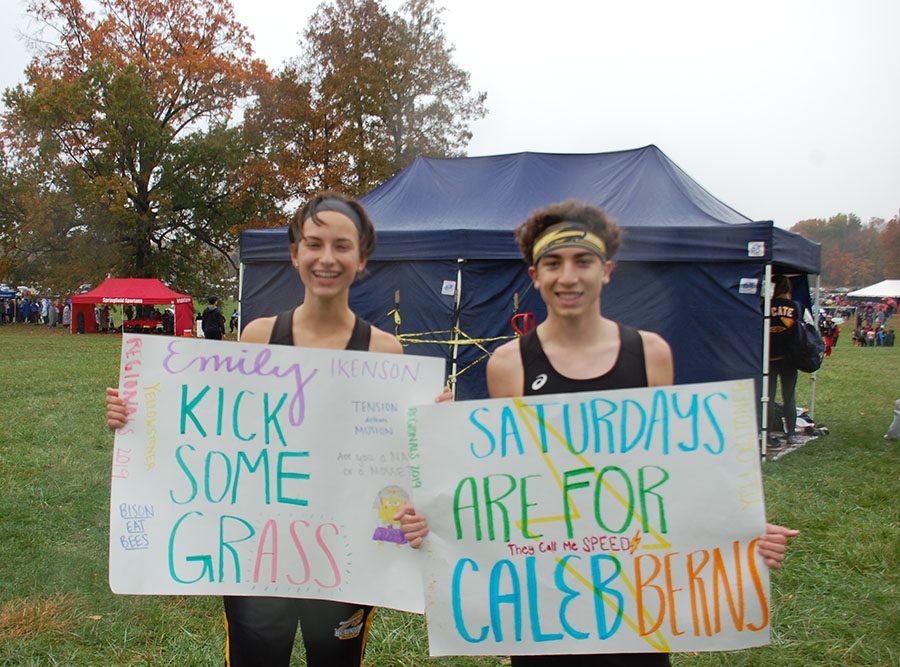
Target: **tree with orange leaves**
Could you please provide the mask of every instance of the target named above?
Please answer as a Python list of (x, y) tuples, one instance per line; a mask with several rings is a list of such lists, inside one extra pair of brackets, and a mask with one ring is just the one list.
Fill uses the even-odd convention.
[(866, 224), (855, 214), (839, 213), (827, 219), (810, 219), (798, 222), (789, 230), (821, 244), (822, 266), (821, 278), (825, 285), (860, 287), (890, 277), (890, 270), (886, 262), (890, 239), (889, 227), (881, 218), (871, 218)]
[(884, 276), (890, 279), (896, 277), (900, 277), (900, 214), (887, 222), (880, 236), (880, 241), (882, 245), (884, 262)]
[(26, 71), (26, 82), (5, 92), (6, 111), (2, 118), (3, 180), (0, 189), (0, 246), (5, 255), (33, 268), (67, 266), (70, 281), (93, 281), (107, 274), (168, 278), (183, 289), (201, 288), (220, 275), (224, 256), (230, 263), (238, 229), (268, 215), (279, 192), (273, 191), (252, 138), (233, 119), (237, 104), (270, 76), (264, 65), (253, 57), (249, 34), (236, 20), (229, 0), (182, 0), (172, 3), (149, 0), (97, 0), (97, 12), (89, 12), (81, 0), (30, 0), (26, 11), (43, 26), (42, 34), (31, 39), (36, 54)]
[(469, 124), (485, 115), (485, 93), (472, 93), (468, 74), (453, 62), (453, 47), (447, 43), (440, 11), (433, 0), (406, 0), (395, 13), (388, 10), (380, 0), (326, 0), (315, 10), (301, 41), (302, 55), (289, 64), (272, 80), (245, 117), (264, 137), (273, 166), (290, 195), (301, 197), (318, 189), (337, 189), (359, 196), (375, 188), (420, 155), (447, 157), (462, 155), (471, 136)]

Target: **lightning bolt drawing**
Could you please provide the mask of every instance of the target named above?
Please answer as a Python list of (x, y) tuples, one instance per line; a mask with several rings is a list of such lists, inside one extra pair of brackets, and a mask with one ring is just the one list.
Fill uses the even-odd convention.
[[(531, 438), (538, 450), (542, 449), (540, 439), (529, 417), (539, 424), (543, 421), (533, 407), (526, 405), (521, 399), (513, 399), (514, 404), (527, 428)], [(621, 613), (624, 622), (639, 634), (639, 628), (633, 619), (621, 612), (613, 599), (599, 591), (575, 569), (566, 565), (566, 570), (606, 603), (615, 613)], [(643, 636), (644, 640), (657, 651), (669, 652), (670, 648), (663, 634), (658, 630), (651, 635)], [(645, 544), (643, 549), (666, 549), (671, 547), (671, 543), (651, 527), (648, 532), (658, 541), (654, 544)], [(548, 454), (542, 451), (543, 460), (559, 486), (563, 489), (563, 480)], [(543, 422), (543, 427), (556, 439), (571, 450), (570, 442), (550, 424)], [(613, 487), (604, 479), (604, 486), (623, 506), (628, 507), (630, 503)], [(530, 524), (561, 522), (565, 520), (565, 516), (550, 516), (531, 519)], [(637, 591), (623, 569), (621, 578), (632, 595), (636, 599)], [(633, 555), (642, 538), (638, 528), (632, 543), (631, 554)], [(591, 464), (583, 455), (572, 455), (586, 466)], [(580, 518), (581, 514), (573, 502), (572, 518)], [(632, 515), (638, 522), (643, 523), (643, 519), (637, 511), (632, 508)], [(648, 611), (644, 609), (644, 618), (651, 620)], [(561, 558), (556, 558), (558, 563), (562, 562)], [(517, 525), (522, 528), (520, 520)]]
[(641, 540), (641, 532), (639, 528), (631, 539), (631, 543), (630, 554), (633, 556)]

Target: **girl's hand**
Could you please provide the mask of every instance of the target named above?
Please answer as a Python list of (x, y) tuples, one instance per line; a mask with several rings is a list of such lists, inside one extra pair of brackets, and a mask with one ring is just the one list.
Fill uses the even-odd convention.
[(398, 512), (394, 516), (394, 521), (399, 521), (401, 529), (407, 541), (412, 548), (418, 549), (429, 531), (427, 521), (424, 516), (417, 514), (415, 508), (410, 504), (405, 504), (399, 508)]
[(107, 424), (111, 431), (117, 430), (123, 427), (127, 422), (128, 417), (126, 403), (119, 396), (119, 390), (116, 388), (106, 388), (106, 404)]

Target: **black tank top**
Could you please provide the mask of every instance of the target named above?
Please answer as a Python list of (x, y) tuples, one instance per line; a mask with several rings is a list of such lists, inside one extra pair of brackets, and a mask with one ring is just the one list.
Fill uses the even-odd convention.
[(552, 366), (543, 349), (536, 328), (520, 339), (520, 351), (524, 373), (524, 382), (523, 395), (566, 393), (644, 387), (648, 385), (643, 343), (639, 330), (617, 323), (620, 340), (620, 348), (618, 357), (612, 368), (602, 376), (586, 379), (572, 379), (559, 374)]
[[(292, 321), (294, 308), (277, 314), (269, 342), (270, 344), (293, 345)], [(345, 350), (351, 350), (368, 351), (371, 337), (371, 324), (356, 316), (354, 327)]]

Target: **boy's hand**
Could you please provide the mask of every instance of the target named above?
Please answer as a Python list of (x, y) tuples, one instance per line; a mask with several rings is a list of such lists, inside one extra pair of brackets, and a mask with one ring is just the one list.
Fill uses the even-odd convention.
[(770, 568), (777, 569), (781, 567), (785, 558), (789, 539), (798, 535), (800, 531), (773, 524), (766, 524), (767, 529), (765, 534), (761, 536), (757, 545), (757, 550), (763, 558), (766, 565)]

